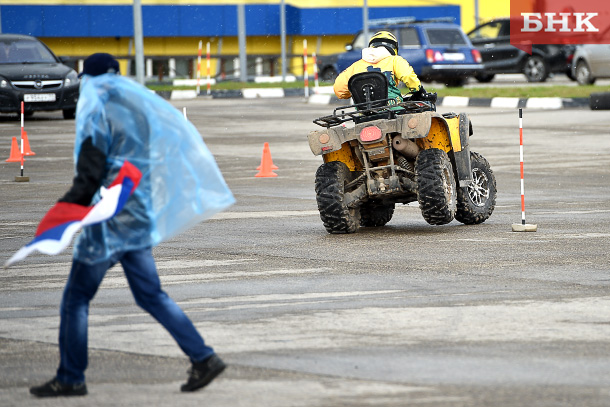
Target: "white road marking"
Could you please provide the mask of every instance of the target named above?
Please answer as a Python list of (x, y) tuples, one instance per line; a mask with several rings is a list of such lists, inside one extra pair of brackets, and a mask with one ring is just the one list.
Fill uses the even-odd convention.
[[(254, 270), (249, 271), (237, 269), (234, 266), (245, 263), (255, 261), (254, 259), (240, 259), (236, 260), (197, 260), (193, 261), (167, 260), (156, 261), (159, 270), (194, 269), (184, 274), (166, 274), (160, 276), (161, 284), (166, 285), (201, 283), (215, 281), (223, 281), (253, 278), (264, 278), (281, 275), (303, 275), (317, 273), (327, 273), (333, 270), (325, 267), (319, 268), (306, 268)], [(43, 289), (62, 289), (68, 277), (71, 263), (55, 263), (53, 264), (28, 264), (3, 270), (0, 274), (1, 292)], [(119, 264), (109, 270), (100, 287), (104, 289), (124, 288), (129, 286), (121, 269)], [(45, 279), (28, 279), (9, 284), (7, 279), (18, 277), (39, 277), (44, 275)], [(212, 267), (223, 267), (225, 266), (233, 266), (230, 268), (208, 269)]]
[(319, 216), (319, 211), (309, 210), (304, 210), (300, 211), (281, 211), (247, 212), (222, 212), (213, 216), (211, 219), (214, 220), (241, 219), (262, 218), (278, 218), (300, 216)]

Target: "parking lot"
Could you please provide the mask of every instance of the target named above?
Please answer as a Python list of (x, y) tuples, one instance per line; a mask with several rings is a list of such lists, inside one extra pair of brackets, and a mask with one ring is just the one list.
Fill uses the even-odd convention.
[[(398, 206), (391, 222), (383, 228), (363, 228), (351, 235), (327, 235), (318, 214), (313, 183), (321, 159), (310, 154), (307, 133), (317, 127), (311, 120), (330, 113), (333, 107), (307, 104), (300, 98), (240, 100), (199, 99), (171, 102), (199, 129), (236, 197), (235, 206), (154, 249), (164, 289), (185, 309), (210, 345), (230, 364), (226, 372), (207, 388), (195, 394), (180, 394), (189, 364), (169, 335), (134, 303), (120, 268), (112, 268), (92, 304), (89, 330), (90, 366), (86, 376), (90, 394), (85, 399), (34, 400), (27, 389), (53, 377), (58, 360), (57, 337), (59, 301), (70, 264), (70, 251), (54, 257), (37, 254), (0, 273), (0, 406), (92, 405), (103, 406), (130, 405), (283, 406), (607, 406), (610, 395), (610, 187), (610, 115), (602, 110), (525, 110), (523, 115), (525, 154), (525, 194), (527, 222), (539, 225), (536, 233), (512, 233), (510, 224), (521, 222), (518, 111), (487, 108), (459, 108), (470, 115), (474, 129), (470, 148), (488, 158), (497, 180), (498, 197), (495, 212), (483, 225), (465, 226), (455, 221), (445, 226), (429, 226), (416, 205)], [(28, 183), (13, 182), (20, 170), (18, 163), (7, 163), (11, 137), (19, 135), (19, 122), (9, 117), (0, 117), (0, 258), (3, 262), (31, 239), (41, 217), (68, 188), (73, 175), (72, 152), (75, 121), (63, 120), (60, 113), (36, 113), (25, 125), (34, 155), (24, 162)], [(264, 143), (269, 143), (278, 178), (255, 178)]]

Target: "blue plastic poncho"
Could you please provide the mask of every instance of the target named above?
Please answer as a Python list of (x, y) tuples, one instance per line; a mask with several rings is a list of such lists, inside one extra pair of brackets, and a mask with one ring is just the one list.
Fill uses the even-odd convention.
[[(94, 77), (85, 76), (77, 107), (76, 120), (75, 163), (78, 158), (81, 145), (87, 137), (93, 137), (93, 144), (107, 155), (104, 187), (108, 185), (116, 176), (124, 161), (128, 161), (135, 165), (142, 173), (140, 184), (121, 211), (114, 217), (100, 224), (86, 227), (76, 240), (74, 247), (74, 258), (80, 261), (91, 264), (107, 259), (117, 252), (155, 246), (233, 204), (234, 199), (224, 180), (214, 159), (195, 127), (173, 106), (146, 88), (127, 78), (112, 74), (106, 74)], [(99, 192), (93, 200), (99, 199)]]

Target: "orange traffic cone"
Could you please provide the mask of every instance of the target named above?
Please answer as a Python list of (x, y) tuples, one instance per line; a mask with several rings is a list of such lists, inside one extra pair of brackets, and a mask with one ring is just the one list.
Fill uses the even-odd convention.
[[(276, 165), (272, 163), (271, 166), (271, 170), (276, 170), (280, 168), (276, 166)], [(261, 165), (259, 165), (256, 169), (260, 171), (262, 168), (262, 163), (261, 161)]]
[(262, 157), (261, 161), (260, 170), (254, 177), (277, 177), (277, 174), (272, 171), (272, 167), (273, 165), (269, 145), (266, 141), (264, 145)]
[[(272, 162), (270, 152), (269, 154), (269, 158), (271, 161), (271, 165), (270, 169), (272, 170), (276, 170), (280, 168), (278, 167)], [(261, 163), (256, 169), (260, 171), (261, 170), (262, 170), (263, 165), (264, 153), (263, 156), (261, 160)], [(265, 145), (264, 150), (266, 147), (267, 151), (269, 148), (268, 143), (265, 143)]]
[(29, 141), (27, 136), (27, 132), (24, 130), (22, 135), (24, 146), (24, 155), (27, 156), (31, 156), (36, 155), (30, 148), (30, 146)]
[(11, 146), (10, 157), (5, 161), (8, 162), (21, 162), (22, 159), (19, 147), (18, 146), (16, 137), (13, 137), (12, 140)]

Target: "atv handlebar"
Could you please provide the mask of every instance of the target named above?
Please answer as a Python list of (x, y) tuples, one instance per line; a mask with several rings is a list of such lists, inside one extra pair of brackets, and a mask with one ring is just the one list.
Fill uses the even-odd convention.
[(416, 93), (411, 94), (409, 98), (407, 99), (410, 101), (419, 101), (430, 102), (434, 104), (436, 104), (438, 98), (437, 93), (438, 92), (425, 92), (422, 94), (414, 94)]

